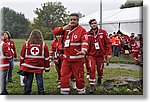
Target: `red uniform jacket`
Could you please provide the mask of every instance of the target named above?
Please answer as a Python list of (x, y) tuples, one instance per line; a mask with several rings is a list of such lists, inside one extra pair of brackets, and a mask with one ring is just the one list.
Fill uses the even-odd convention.
[[(4, 42), (4, 41), (0, 40), (0, 68), (2, 68), (2, 70), (8, 70), (9, 69), (9, 64), (12, 58), (12, 53), (11, 53), (10, 49), (7, 43)], [(1, 70), (1, 69), (0, 70)]]
[(132, 48), (134, 44), (134, 36), (130, 36), (129, 41), (130, 39), (130, 48)]
[(15, 41), (9, 40), (5, 40), (5, 41), (9, 46), (11, 50), (12, 54), (14, 58), (17, 58), (16, 48), (14, 42)]
[(69, 61), (79, 61), (84, 60), (84, 55), (77, 55), (77, 52), (82, 50), (87, 51), (88, 45), (87, 40), (88, 40), (86, 32), (86, 30), (79, 25), (77, 27), (70, 31), (71, 30), (65, 30), (64, 32), (63, 27), (55, 28), (52, 32), (53, 34), (58, 35), (63, 34), (64, 36), (64, 40), (66, 44), (64, 44), (64, 59), (68, 60)]
[(139, 52), (140, 48), (140, 41), (135, 41), (133, 45), (132, 50), (134, 52)]
[(50, 65), (49, 64), (49, 53), (47, 45), (44, 42), (42, 46), (42, 44), (31, 44), (26, 42), (23, 46), (20, 54), (20, 70), (24, 70), (26, 72), (32, 72), (41, 74), (43, 71), (44, 70), (49, 70)]
[(62, 61), (63, 57), (63, 52), (62, 54), (63, 48), (61, 40), (63, 39), (60, 39), (59, 41), (55, 39), (55, 40), (52, 41), (50, 49), (51, 49), (50, 52), (50, 56), (49, 54), (50, 58), (50, 62), (52, 59), (54, 55), (54, 62), (57, 63), (58, 63), (58, 59), (59, 57)]
[(115, 38), (115, 46), (121, 46), (121, 38), (117, 36)]
[[(88, 55), (98, 57), (98, 56), (111, 55), (112, 53), (112, 49), (111, 42), (108, 36), (107, 37), (107, 32), (105, 30), (99, 29), (96, 35), (95, 36), (93, 32), (91, 29), (88, 33), (88, 42), (89, 46), (88, 51)], [(96, 49), (95, 44), (96, 43), (97, 43), (99, 47), (97, 48), (99, 49)]]

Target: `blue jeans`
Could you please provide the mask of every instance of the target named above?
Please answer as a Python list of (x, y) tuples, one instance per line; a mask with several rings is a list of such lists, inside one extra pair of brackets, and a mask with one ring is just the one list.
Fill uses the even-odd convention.
[(7, 74), (7, 70), (3, 71), (1, 71), (1, 79), (2, 85), (1, 90), (2, 92), (6, 91), (6, 80)]
[(8, 72), (8, 81), (12, 81), (12, 73), (14, 65), (14, 57), (10, 62), (9, 67), (10, 65)]
[(120, 47), (118, 46), (113, 46), (113, 55), (115, 56), (119, 56), (119, 51)]
[[(34, 76), (34, 73), (28, 72), (26, 78), (24, 90), (24, 95), (30, 95), (32, 90), (32, 84)], [(35, 74), (38, 88), (38, 94), (42, 95), (46, 94), (44, 93), (43, 80), (43, 74)]]

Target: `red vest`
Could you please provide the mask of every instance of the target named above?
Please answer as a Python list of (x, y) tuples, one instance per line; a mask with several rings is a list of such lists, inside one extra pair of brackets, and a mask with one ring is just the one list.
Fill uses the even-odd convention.
[(25, 43), (22, 48), (20, 55), (20, 69), (25, 71), (27, 72), (42, 73), (45, 69), (49, 70), (49, 54), (47, 45), (44, 42), (43, 46), (42, 44), (31, 44)]
[(63, 50), (62, 46), (63, 48), (62, 43), (61, 41), (62, 39), (59, 41), (55, 39), (55, 40), (52, 41), (50, 49), (51, 49), (50, 53), (49, 57), (50, 55), (50, 62), (54, 56), (54, 60), (55, 64), (56, 64), (60, 63), (58, 61), (60, 57), (61, 61), (63, 59), (63, 55), (61, 51)]
[(10, 64), (9, 60), (10, 62), (12, 58), (12, 54), (8, 45), (8, 44), (1, 40), (0, 41), (0, 68), (2, 68), (2, 70), (8, 70), (9, 68), (9, 62)]
[(8, 44), (11, 50), (13, 57), (17, 58), (15, 57), (17, 57), (16, 48), (14, 42), (11, 40), (6, 40), (5, 42)]

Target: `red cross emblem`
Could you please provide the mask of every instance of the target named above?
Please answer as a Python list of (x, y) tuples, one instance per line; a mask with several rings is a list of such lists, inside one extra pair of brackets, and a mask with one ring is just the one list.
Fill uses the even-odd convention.
[(32, 47), (30, 51), (32, 55), (38, 55), (39, 53), (39, 48), (37, 47)]
[(75, 40), (77, 37), (77, 35), (74, 35)]

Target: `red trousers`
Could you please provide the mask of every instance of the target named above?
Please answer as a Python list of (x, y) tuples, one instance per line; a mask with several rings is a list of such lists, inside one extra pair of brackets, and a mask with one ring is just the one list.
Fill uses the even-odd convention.
[(104, 57), (103, 56), (97, 57), (89, 56), (88, 58), (88, 62), (90, 70), (90, 77), (89, 82), (90, 80), (90, 85), (95, 85), (96, 79), (96, 70), (97, 68), (97, 73), (99, 78), (103, 78), (104, 63)]
[(72, 75), (73, 75), (76, 80), (76, 85), (78, 92), (78, 94), (84, 94), (85, 92), (85, 88), (84, 73), (84, 62), (82, 61), (75, 61), (73, 62), (67, 61), (64, 59), (62, 63), (61, 74), (61, 94), (69, 94), (70, 88), (70, 79)]
[(58, 81), (60, 81), (61, 74), (60, 76), (61, 73), (61, 70), (62, 60), (59, 58), (56, 59), (55, 57), (54, 61), (57, 73), (58, 73)]
[(134, 52), (133, 51), (132, 56), (136, 62), (137, 64), (139, 62), (138, 55), (139, 52)]
[(88, 57), (86, 57), (85, 60), (86, 72), (89, 76), (89, 74), (90, 70), (88, 64), (89, 66), (88, 61)]

